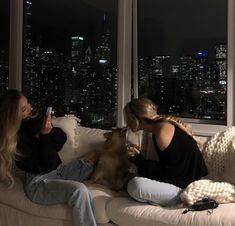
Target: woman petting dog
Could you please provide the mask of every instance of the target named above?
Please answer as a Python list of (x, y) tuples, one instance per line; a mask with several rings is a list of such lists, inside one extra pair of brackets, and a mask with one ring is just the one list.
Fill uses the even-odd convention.
[(48, 205), (53, 204), (66, 203), (72, 208), (73, 222), (73, 226), (95, 226), (96, 224), (91, 196), (87, 188), (82, 182), (90, 177), (94, 169), (94, 162), (88, 158), (83, 160), (77, 159), (66, 165), (62, 165), (58, 152), (63, 146), (67, 139), (66, 135), (61, 129), (53, 127), (51, 123), (51, 114), (41, 117), (32, 118), (32, 108), (26, 97), (19, 90), (8, 90), (3, 93), (0, 98), (0, 180), (10, 180), (13, 185), (14, 181), (12, 171), (15, 165), (26, 173), (26, 178), (24, 186), (26, 194), (30, 200), (36, 203)]
[(146, 98), (140, 98), (138, 99), (134, 99), (127, 104), (124, 109), (125, 118), (128, 129), (129, 128), (134, 132), (141, 130), (151, 133), (155, 148), (159, 158), (159, 161), (145, 159), (141, 152), (137, 146), (130, 146), (128, 152), (130, 157), (130, 161), (136, 165), (138, 170), (138, 176), (133, 178), (128, 182), (127, 189), (129, 195), (137, 201), (144, 202), (166, 206), (175, 205), (180, 203), (180, 194), (184, 188), (186, 188), (188, 184), (207, 175), (207, 169), (203, 157), (195, 140), (192, 135), (192, 133), (186, 125), (178, 119), (173, 117), (166, 117), (160, 116), (157, 112), (157, 106), (150, 100)]

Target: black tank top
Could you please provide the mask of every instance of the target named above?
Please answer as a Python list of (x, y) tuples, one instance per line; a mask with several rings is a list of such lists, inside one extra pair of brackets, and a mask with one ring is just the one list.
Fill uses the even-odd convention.
[(175, 131), (172, 139), (168, 147), (162, 151), (159, 148), (156, 142), (155, 138), (155, 134), (152, 134), (153, 141), (159, 158), (159, 162), (161, 170), (159, 177), (161, 181), (162, 181), (174, 184), (180, 187), (186, 187), (190, 183), (201, 178), (202, 177), (207, 175), (207, 168), (204, 161), (202, 154), (196, 142), (193, 137), (189, 135), (184, 131), (177, 126), (175, 126)]

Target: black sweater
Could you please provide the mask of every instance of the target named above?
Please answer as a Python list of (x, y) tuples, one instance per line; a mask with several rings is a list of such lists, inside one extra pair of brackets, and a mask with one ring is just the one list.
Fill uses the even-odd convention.
[(190, 183), (201, 178), (202, 177), (207, 175), (208, 171), (202, 155), (197, 145), (196, 141), (182, 130), (175, 125), (175, 130), (174, 135), (168, 147), (164, 150), (160, 151), (155, 140), (155, 136), (153, 133), (153, 139), (157, 153), (159, 157), (159, 161), (151, 160), (147, 160), (140, 154), (129, 159), (137, 166), (139, 175), (145, 177), (159, 181), (173, 184), (179, 187), (184, 188)]
[(49, 134), (39, 134), (43, 120), (43, 118), (36, 119), (32, 119), (22, 122), (20, 129), (18, 133), (17, 153), (16, 162), (17, 167), (27, 172), (37, 174), (46, 173), (57, 168), (57, 167), (61, 162), (58, 152), (63, 146), (67, 139), (66, 135), (61, 129), (53, 127)]

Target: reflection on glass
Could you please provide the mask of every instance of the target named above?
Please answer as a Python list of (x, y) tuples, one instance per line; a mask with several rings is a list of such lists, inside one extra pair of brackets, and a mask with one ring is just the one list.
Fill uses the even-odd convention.
[(10, 9), (9, 0), (0, 0), (0, 6), (1, 4), (0, 11), (0, 91), (8, 89), (8, 80), (9, 62), (9, 25), (10, 19), (9, 21), (10, 15)]
[(183, 0), (175, 1), (167, 0), (161, 1), (150, 0), (146, 1), (138, 1), (139, 7), (138, 15), (139, 47), (138, 51), (139, 75), (138, 79), (139, 85), (139, 96), (147, 96), (157, 103), (160, 113), (174, 115), (185, 118), (198, 119), (208, 123), (215, 122), (219, 124), (226, 124), (227, 112), (226, 100), (227, 92), (227, 0), (213, 0), (201, 1)]
[(23, 91), (37, 107), (42, 108), (46, 106), (52, 106), (58, 115), (63, 114), (74, 114), (80, 117), (82, 125), (93, 127), (108, 128), (115, 126), (117, 94), (116, 43), (117, 17), (117, 1), (109, 1), (108, 7), (105, 4), (99, 5), (99, 1), (66, 0), (60, 1), (52, 0), (48, 1), (38, 0), (28, 0), (24, 2), (24, 62), (23, 85)]

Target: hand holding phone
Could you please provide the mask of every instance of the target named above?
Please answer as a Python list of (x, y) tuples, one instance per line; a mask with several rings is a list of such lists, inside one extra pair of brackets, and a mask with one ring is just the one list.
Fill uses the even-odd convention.
[(40, 133), (41, 131), (41, 134), (46, 134), (50, 133), (53, 127), (51, 123), (51, 117), (52, 111), (52, 107), (47, 107), (46, 114), (46, 116), (42, 125), (41, 129)]
[(52, 114), (52, 107), (47, 107), (46, 113), (46, 117), (47, 116)]

